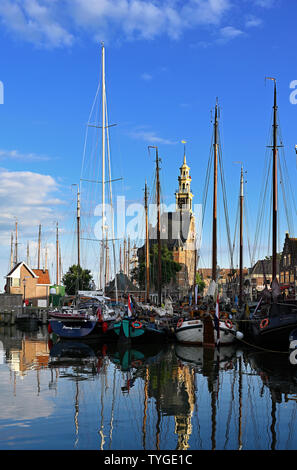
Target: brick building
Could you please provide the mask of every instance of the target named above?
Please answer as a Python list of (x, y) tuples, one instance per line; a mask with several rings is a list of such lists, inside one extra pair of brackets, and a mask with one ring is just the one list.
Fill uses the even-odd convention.
[(23, 300), (27, 300), (33, 306), (45, 307), (48, 306), (48, 302), (50, 287), (50, 279), (48, 269), (32, 269), (24, 262), (18, 262), (6, 276), (6, 283), (5, 290), (7, 294), (20, 294), (23, 296)]

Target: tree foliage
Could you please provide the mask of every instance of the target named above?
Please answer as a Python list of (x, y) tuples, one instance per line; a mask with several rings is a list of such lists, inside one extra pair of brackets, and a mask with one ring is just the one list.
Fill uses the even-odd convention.
[(198, 285), (198, 292), (203, 292), (204, 289), (206, 285), (202, 278), (201, 277), (199, 272), (196, 272), (196, 285)]
[(80, 266), (76, 265), (72, 265), (69, 269), (67, 273), (63, 277), (62, 281), (65, 288), (67, 295), (75, 295), (78, 290), (91, 290), (93, 282), (93, 278), (90, 270), (84, 269)]
[[(173, 260), (173, 255), (166, 245), (161, 246), (161, 274), (162, 280), (161, 285), (162, 287), (169, 284), (171, 280), (175, 281), (176, 277), (176, 273), (181, 270), (181, 265)], [(150, 250), (149, 256), (150, 260), (150, 285), (153, 285), (156, 289), (158, 282), (158, 247), (156, 243), (151, 245)], [(132, 277), (139, 285), (143, 290), (145, 287), (146, 271), (145, 258), (144, 254), (140, 256), (138, 266), (134, 269), (132, 273)]]

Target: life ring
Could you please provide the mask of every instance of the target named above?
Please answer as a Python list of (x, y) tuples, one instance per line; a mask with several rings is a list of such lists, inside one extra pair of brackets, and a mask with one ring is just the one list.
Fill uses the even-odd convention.
[(133, 323), (132, 321), (132, 326), (134, 329), (138, 329), (142, 327), (142, 323), (138, 321), (134, 321)]
[(182, 326), (183, 322), (183, 318), (181, 318), (178, 320), (177, 327), (178, 328), (180, 328)]
[(260, 328), (263, 329), (267, 327), (269, 322), (269, 320), (270, 319), (266, 318), (262, 320), (260, 324)]
[(233, 325), (232, 321), (230, 319), (226, 319), (225, 322), (226, 326), (230, 329), (232, 329)]

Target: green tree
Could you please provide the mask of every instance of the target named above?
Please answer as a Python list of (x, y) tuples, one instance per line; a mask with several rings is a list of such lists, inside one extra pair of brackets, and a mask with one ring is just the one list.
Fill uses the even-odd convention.
[(206, 285), (205, 283), (201, 277), (199, 273), (200, 272), (196, 272), (196, 285), (198, 285), (198, 292), (203, 292), (204, 289)]
[(90, 270), (84, 269), (80, 266), (76, 265), (72, 265), (67, 272), (63, 277), (62, 281), (64, 286), (65, 286), (66, 294), (71, 295), (75, 295), (78, 290), (91, 290), (93, 278)]
[[(181, 270), (181, 265), (173, 260), (173, 255), (166, 245), (161, 246), (161, 265), (162, 281), (161, 283), (162, 287), (170, 283), (171, 280), (175, 280), (177, 272)], [(156, 288), (158, 281), (158, 247), (156, 243), (151, 245), (150, 250), (150, 285), (154, 285)], [(137, 281), (142, 289), (146, 288), (145, 287), (146, 265), (145, 267), (145, 256), (144, 254), (140, 256), (138, 266), (133, 270), (132, 274), (132, 278)]]

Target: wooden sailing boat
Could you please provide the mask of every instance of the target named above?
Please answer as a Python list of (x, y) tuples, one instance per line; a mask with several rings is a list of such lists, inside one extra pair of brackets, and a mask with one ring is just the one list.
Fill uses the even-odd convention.
[(278, 133), (277, 112), (278, 108), (277, 103), (277, 94), (276, 79), (269, 77), (268, 79), (273, 80), (274, 84), (273, 124), (273, 131), (272, 154), (273, 162), (272, 183), (273, 197), (272, 220), (272, 281), (270, 294), (270, 298), (264, 297), (264, 292), (251, 318), (252, 321), (249, 324), (248, 333), (252, 341), (258, 345), (276, 350), (289, 348), (289, 335), (297, 326), (297, 305), (293, 302), (284, 302), (279, 300), (280, 291), (277, 279), (277, 236), (278, 194)]
[[(213, 347), (219, 343), (225, 345), (233, 343), (235, 339), (242, 339), (243, 336), (241, 332), (237, 331), (237, 327), (227, 318), (225, 319), (219, 318), (219, 304), (217, 299), (215, 303), (216, 311), (215, 315), (217, 322), (209, 315), (203, 319), (197, 318), (183, 320), (181, 317), (178, 322), (175, 331), (176, 337), (179, 342), (186, 344), (198, 344)], [(217, 276), (217, 190), (218, 168), (219, 148), (218, 129), (219, 111), (218, 102), (216, 102), (214, 124), (214, 132), (213, 155), (214, 159), (213, 174), (213, 209), (212, 240), (212, 282), (211, 287), (215, 288), (212, 295), (215, 299), (215, 295)]]

